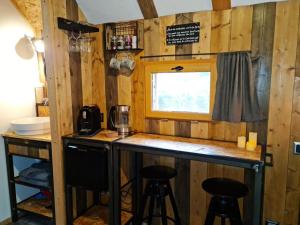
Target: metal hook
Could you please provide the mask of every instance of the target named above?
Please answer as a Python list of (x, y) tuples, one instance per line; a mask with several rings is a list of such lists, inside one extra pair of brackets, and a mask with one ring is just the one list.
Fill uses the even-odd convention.
[(170, 69), (172, 70), (176, 70), (176, 72), (179, 72), (183, 70), (184, 68), (182, 66), (178, 66)]

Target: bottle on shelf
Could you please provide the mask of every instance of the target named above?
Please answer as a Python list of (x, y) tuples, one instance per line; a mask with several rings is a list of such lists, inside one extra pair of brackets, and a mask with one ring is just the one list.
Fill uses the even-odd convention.
[(124, 48), (124, 39), (122, 35), (120, 35), (119, 37), (118, 35), (117, 48), (119, 50), (123, 50)]

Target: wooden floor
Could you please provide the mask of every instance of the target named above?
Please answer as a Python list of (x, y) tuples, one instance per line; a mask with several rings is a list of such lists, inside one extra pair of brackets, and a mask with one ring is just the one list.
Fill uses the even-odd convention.
[[(108, 209), (107, 207), (99, 206), (95, 206), (93, 207), (81, 216), (75, 220), (73, 224), (76, 225), (107, 225), (108, 223)], [(133, 216), (129, 213), (122, 211), (121, 216), (121, 225), (125, 225), (129, 222), (132, 217)]]

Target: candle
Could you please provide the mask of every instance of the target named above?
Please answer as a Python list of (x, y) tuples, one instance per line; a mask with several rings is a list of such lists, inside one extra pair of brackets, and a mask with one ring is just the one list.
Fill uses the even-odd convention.
[(246, 142), (246, 137), (244, 136), (239, 136), (238, 139), (238, 148), (245, 148)]
[(257, 133), (255, 132), (249, 132), (249, 142), (256, 147), (257, 145)]
[(256, 147), (252, 142), (247, 142), (246, 147), (247, 150), (249, 151), (253, 151), (257, 148)]

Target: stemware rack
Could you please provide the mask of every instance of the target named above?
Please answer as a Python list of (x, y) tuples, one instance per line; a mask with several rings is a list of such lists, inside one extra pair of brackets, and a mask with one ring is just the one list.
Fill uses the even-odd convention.
[(58, 24), (58, 28), (64, 30), (76, 33), (90, 33), (99, 32), (99, 29), (96, 27), (81, 23), (70, 20), (64, 18), (58, 17), (57, 20)]

